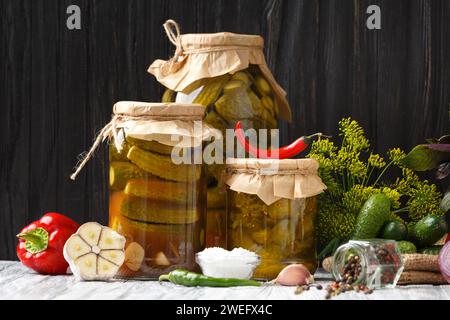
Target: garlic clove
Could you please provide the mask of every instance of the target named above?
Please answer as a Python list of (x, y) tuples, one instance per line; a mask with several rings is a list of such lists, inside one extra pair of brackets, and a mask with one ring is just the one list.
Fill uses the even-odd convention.
[(97, 270), (97, 256), (93, 253), (89, 253), (76, 259), (75, 262), (76, 268), (71, 268), (71, 269), (75, 275), (81, 275), (76, 271), (81, 269), (83, 273), (83, 277), (95, 277)]
[(170, 262), (166, 256), (163, 252), (158, 252), (155, 257), (155, 263), (160, 266), (170, 266), (171, 263)]
[(133, 243), (130, 243), (125, 251), (125, 263), (124, 263), (127, 267), (129, 269), (133, 271), (138, 271), (141, 267), (145, 255), (145, 251), (143, 247), (137, 243), (135, 242), (131, 242)]
[(79, 257), (88, 253), (91, 252), (91, 248), (80, 236), (76, 235), (71, 239), (73, 240), (68, 243), (67, 251), (70, 257), (75, 260)]
[(98, 244), (102, 228), (103, 227), (99, 224), (94, 222), (89, 222), (91, 223), (86, 223), (81, 226), (77, 232), (78, 235), (91, 247)]
[(124, 237), (117, 237), (117, 232), (111, 229), (107, 229), (103, 228), (101, 234), (100, 239), (98, 243), (98, 246), (103, 250), (112, 249), (116, 249), (124, 247), (126, 241)]
[(119, 267), (119, 266), (109, 261), (104, 259), (100, 256), (98, 258), (97, 274), (101, 277), (107, 278), (115, 276), (118, 271)]
[(100, 251), (99, 256), (106, 260), (107, 260), (119, 266), (123, 264), (125, 260), (125, 254), (124, 252), (120, 250), (116, 250), (106, 249), (107, 250), (102, 250)]

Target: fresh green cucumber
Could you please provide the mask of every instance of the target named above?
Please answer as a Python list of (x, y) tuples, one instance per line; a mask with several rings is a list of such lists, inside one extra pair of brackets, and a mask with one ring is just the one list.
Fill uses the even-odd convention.
[(354, 233), (353, 235), (353, 239), (367, 239), (376, 238), (380, 230), (384, 224), (388, 221), (390, 213), (390, 207), (391, 203), (389, 199), (386, 195), (380, 193), (373, 195), (365, 202), (358, 215)]
[(433, 245), (444, 236), (447, 231), (447, 225), (444, 217), (440, 217), (432, 215), (428, 215), (417, 222), (415, 226), (413, 235), (415, 243), (421, 247), (427, 247)]
[(397, 241), (397, 245), (398, 249), (401, 254), (413, 254), (417, 252), (417, 248), (416, 247), (412, 242), (406, 241)]
[(419, 253), (423, 254), (434, 255), (439, 255), (440, 251), (441, 250), (443, 246), (441, 245), (438, 245), (434, 246), (423, 248), (419, 250)]
[(389, 221), (389, 222), (385, 224), (381, 232), (381, 238), (386, 239), (399, 240), (404, 240), (407, 238), (408, 232), (407, 226), (403, 222), (399, 221)]

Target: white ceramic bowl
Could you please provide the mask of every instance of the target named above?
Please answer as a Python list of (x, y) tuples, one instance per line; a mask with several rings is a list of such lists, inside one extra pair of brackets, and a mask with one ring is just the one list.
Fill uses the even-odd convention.
[(227, 257), (222, 259), (216, 258), (215, 259), (202, 257), (198, 252), (196, 255), (196, 262), (201, 268), (203, 274), (210, 277), (221, 278), (249, 279), (251, 279), (253, 275), (255, 268), (259, 265), (260, 261), (259, 257), (251, 261), (247, 258), (235, 257)]

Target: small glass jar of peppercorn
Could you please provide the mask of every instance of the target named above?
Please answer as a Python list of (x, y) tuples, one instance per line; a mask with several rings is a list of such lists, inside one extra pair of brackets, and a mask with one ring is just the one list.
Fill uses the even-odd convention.
[(332, 269), (332, 273), (336, 281), (346, 284), (353, 285), (363, 285), (368, 288), (372, 289), (385, 288), (390, 288), (395, 286), (400, 276), (403, 269), (403, 263), (395, 241), (389, 240), (372, 239), (368, 240), (352, 240), (338, 248), (334, 256)]

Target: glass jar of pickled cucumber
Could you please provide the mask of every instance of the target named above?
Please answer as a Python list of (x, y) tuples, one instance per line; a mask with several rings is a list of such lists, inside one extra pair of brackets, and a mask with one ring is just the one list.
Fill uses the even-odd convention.
[[(276, 81), (266, 63), (263, 51), (264, 39), (257, 35), (236, 34), (227, 32), (202, 34), (179, 34), (180, 28), (176, 22), (169, 20), (164, 25), (168, 37), (177, 46), (175, 56), (171, 59), (165, 61), (160, 59), (154, 61), (148, 70), (166, 89), (162, 98), (162, 102), (198, 103), (205, 106), (206, 110), (204, 121), (213, 127), (221, 130), (223, 134), (226, 129), (234, 129), (237, 120), (241, 121), (244, 129), (272, 129), (278, 127), (278, 119), (291, 120), (291, 112), (284, 91)], [(207, 246), (222, 246), (226, 241), (225, 236), (226, 232), (225, 205), (226, 193), (223, 187), (222, 176), (225, 170), (225, 166), (220, 164), (207, 165), (208, 202), (207, 206), (208, 224)]]
[(314, 159), (283, 160), (251, 159), (228, 159), (227, 164), (227, 211), (228, 215), (227, 230), (227, 239), (228, 249), (240, 247), (253, 251), (260, 255), (261, 261), (254, 274), (254, 278), (269, 280), (274, 279), (286, 265), (294, 263), (302, 263), (313, 273), (317, 267), (315, 226), (316, 216), (316, 196), (326, 188), (317, 174), (318, 164)]
[[(125, 261), (119, 272), (120, 277), (153, 279), (174, 269), (182, 268), (193, 271), (198, 271), (194, 255), (205, 247), (206, 183), (204, 165), (194, 162), (194, 155), (199, 151), (201, 156), (203, 139), (208, 135), (208, 127), (201, 124), (204, 113), (204, 107), (200, 105), (156, 104), (137, 102), (119, 102), (114, 107), (115, 116), (120, 121), (110, 145), (110, 172), (109, 176), (110, 190), (110, 227), (126, 237)], [(194, 128), (199, 122), (201, 129)]]

